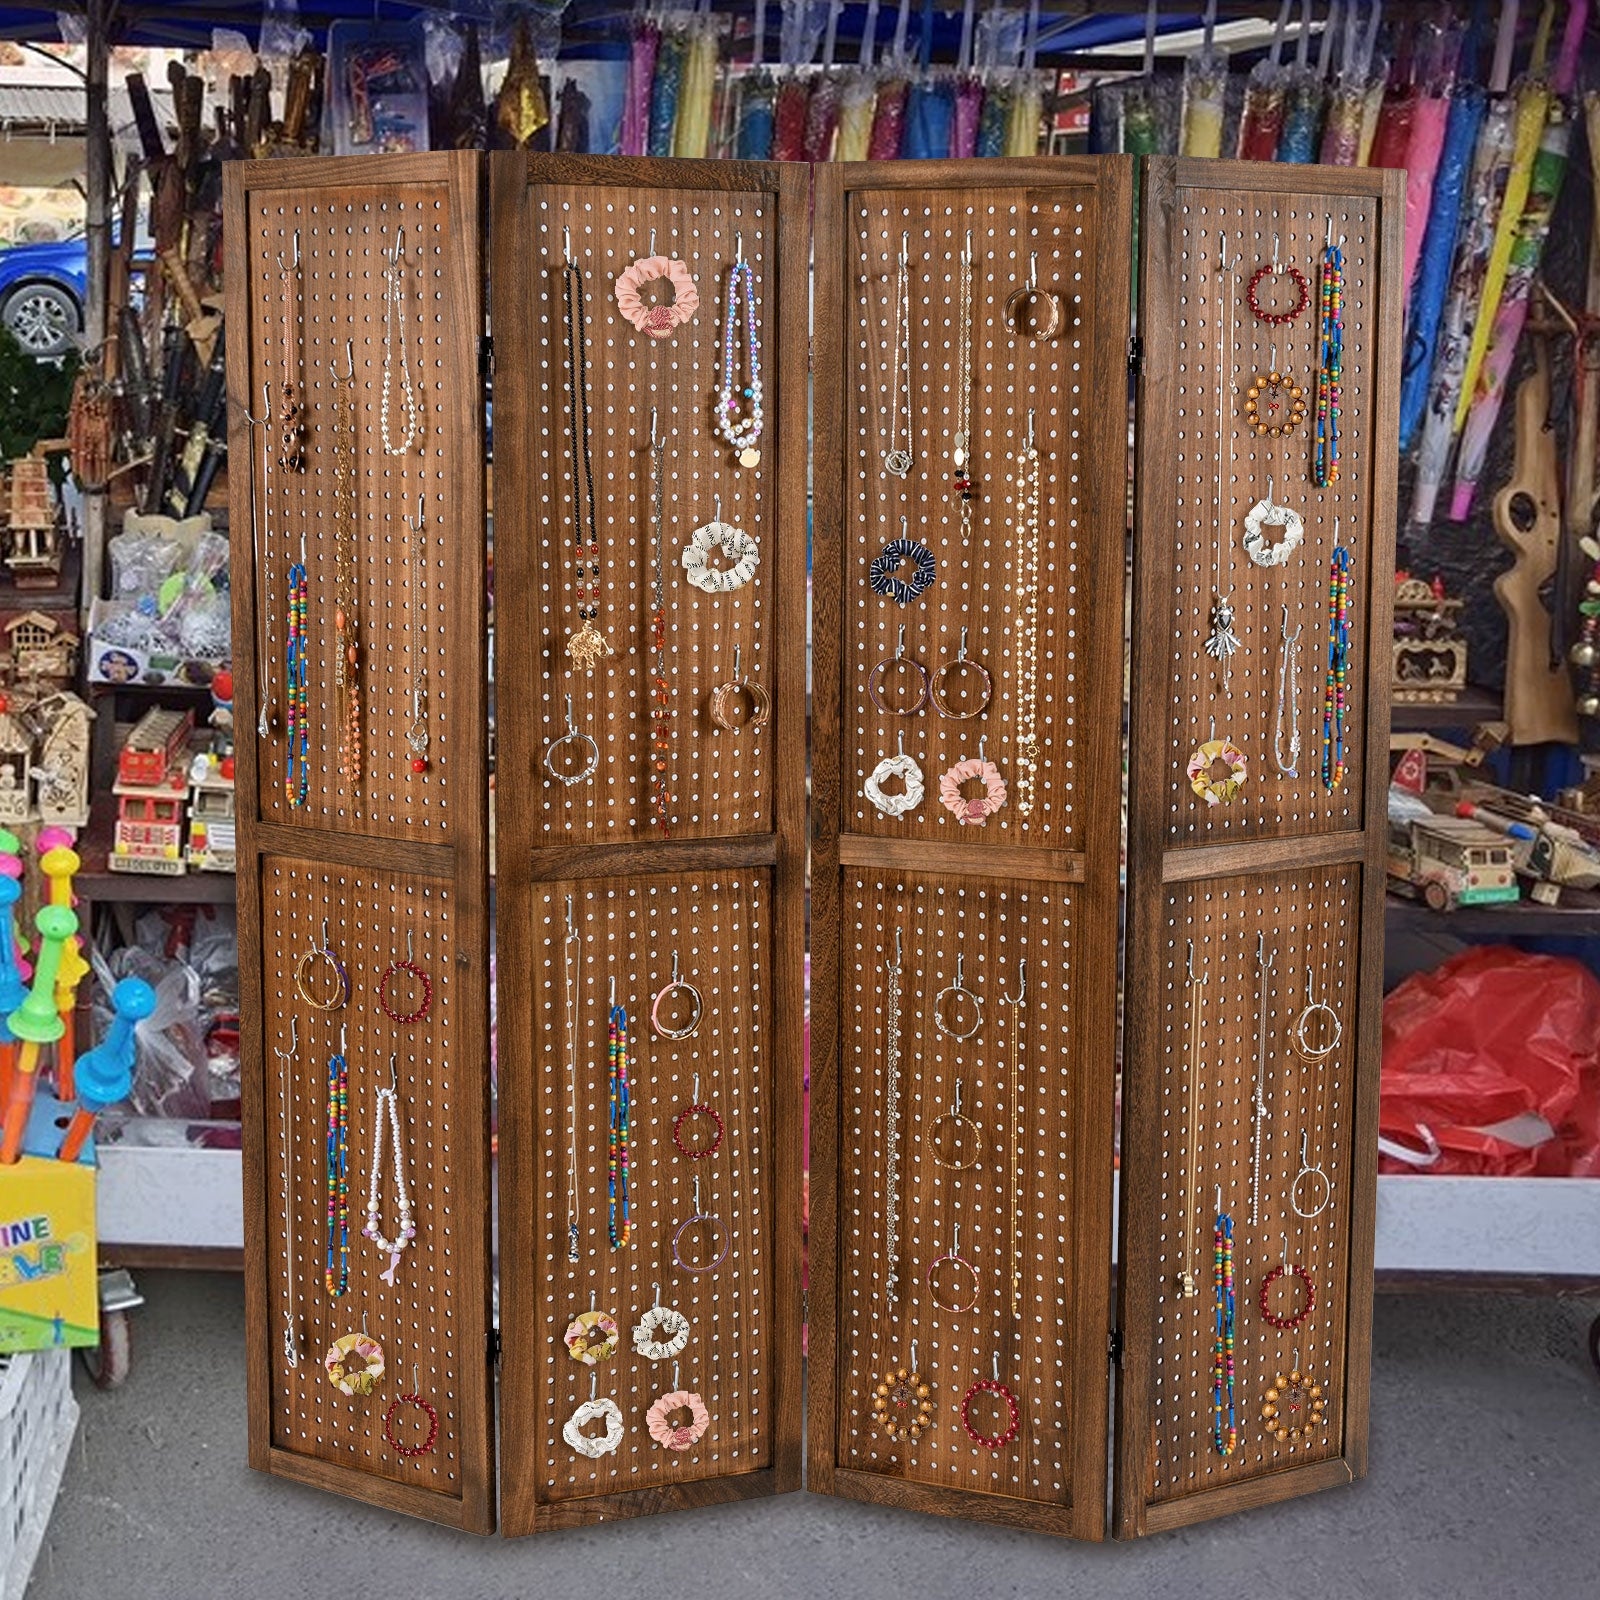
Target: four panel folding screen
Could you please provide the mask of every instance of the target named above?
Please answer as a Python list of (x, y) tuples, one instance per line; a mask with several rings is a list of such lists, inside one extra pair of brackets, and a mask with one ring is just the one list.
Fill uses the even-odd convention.
[(1114, 1530), (1128, 1536), (1341, 1482), (1364, 1470), (1370, 1330), (1402, 185), (1397, 173), (1117, 158), (799, 166), (457, 153), (230, 165), (226, 193), (244, 1056), (250, 1450), (254, 1466), (441, 1522), (515, 1534), (799, 1488), (818, 1491), (1093, 1539), (1107, 1529), (1106, 1438), (1115, 1390)]

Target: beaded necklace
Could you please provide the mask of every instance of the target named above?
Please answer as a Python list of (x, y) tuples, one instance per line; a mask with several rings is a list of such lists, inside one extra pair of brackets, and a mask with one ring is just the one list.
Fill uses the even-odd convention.
[[(400, 1113), (397, 1092), (394, 1087), (382, 1087), (377, 1090), (373, 1134), (373, 1155), (363, 1236), (371, 1240), (380, 1252), (389, 1256), (389, 1266), (379, 1277), (392, 1286), (403, 1253), (416, 1235), (412, 1206), (406, 1182)], [(400, 1225), (396, 1238), (391, 1242), (380, 1230), (380, 1189), (383, 1159), (383, 1134), (386, 1116), (390, 1126), (395, 1188)]]
[(1233, 1270), (1233, 1223), (1230, 1215), (1218, 1210), (1214, 1237), (1215, 1339), (1213, 1366), (1213, 1439), (1216, 1452), (1225, 1459), (1234, 1453), (1238, 1440), (1235, 1405), (1235, 1317), (1236, 1309)]
[(1037, 729), (1038, 612), (1041, 542), (1041, 461), (1033, 440), (1033, 419), (1030, 411), (1028, 440), (1018, 456), (1017, 501), (1017, 527), (1021, 609), (1015, 636), (1017, 709), (1016, 714), (1017, 765), (1015, 785), (1015, 803), (1019, 817), (1031, 816), (1040, 750)]
[(1345, 725), (1350, 648), (1350, 633), (1348, 612), (1349, 578), (1352, 556), (1350, 549), (1336, 543), (1330, 563), (1328, 664), (1324, 697), (1322, 780), (1325, 789), (1331, 793), (1340, 789), (1345, 775)]
[(1339, 481), (1343, 322), (1343, 248), (1331, 242), (1331, 221), (1329, 223), (1330, 240), (1323, 253), (1319, 283), (1320, 355), (1316, 378), (1313, 482), (1324, 489)]
[[(397, 229), (395, 245), (387, 260), (384, 271), (385, 295), (385, 332), (380, 401), (380, 428), (382, 449), (390, 456), (404, 455), (410, 448), (418, 432), (418, 404), (415, 388), (407, 366), (404, 345), (404, 284), (402, 270), (404, 227)], [(406, 414), (406, 431), (398, 444), (392, 442), (389, 419), (392, 370), (396, 363), (397, 351), (401, 398)]]
[(359, 595), (355, 559), (355, 465), (356, 431), (352, 364), (350, 377), (333, 376), (332, 395), (334, 585), (333, 592), (336, 644), (334, 662), (335, 712), (339, 735), (339, 769), (353, 795), (359, 793), (362, 769), (362, 735), (357, 628)]
[(614, 1250), (627, 1246), (631, 1229), (630, 1204), (630, 1091), (628, 1075), (628, 1019), (625, 1007), (614, 1005), (610, 1009), (608, 1031), (609, 1106), (607, 1194), (608, 1198), (608, 1234)]
[(567, 652), (584, 670), (592, 670), (601, 658), (610, 654), (612, 649), (596, 625), (600, 612), (600, 549), (597, 535), (587, 387), (586, 302), (581, 264), (569, 252), (565, 264), (566, 351), (571, 439), (570, 457), (574, 504), (573, 531), (576, 601), (580, 629), (567, 640)]
[(672, 715), (666, 658), (666, 614), (664, 584), (664, 463), (665, 439), (656, 437), (657, 418), (652, 410), (651, 479), (653, 542), (653, 607), (651, 619), (651, 644), (653, 652), (651, 716), (651, 751), (648, 776), (652, 820), (665, 838), (670, 836), (670, 781), (668, 776)]
[(348, 1285), (349, 1223), (348, 1180), (348, 1065), (344, 1054), (330, 1056), (328, 1070), (326, 1166), (327, 1178), (327, 1239), (325, 1285), (330, 1297), (338, 1298), (346, 1292)]
[[(758, 310), (753, 269), (743, 256), (741, 242), (737, 260), (730, 270), (723, 330), (723, 375), (718, 404), (718, 429), (742, 467), (751, 468), (760, 464), (759, 444), (764, 424), (763, 393), (758, 328)], [(739, 299), (742, 291), (744, 302), (746, 383), (740, 387), (736, 355)], [(749, 404), (748, 415), (740, 419), (740, 398)]]
[(298, 808), (307, 805), (309, 786), (309, 736), (308, 577), (303, 552), (302, 559), (289, 568), (285, 660), (286, 794), (290, 805)]

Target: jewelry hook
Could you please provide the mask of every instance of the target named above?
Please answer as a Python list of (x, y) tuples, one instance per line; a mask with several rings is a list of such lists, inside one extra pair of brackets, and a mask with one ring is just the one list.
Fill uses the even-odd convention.
[(1222, 1192), (1221, 1185), (1217, 1184), (1215, 1192), (1216, 1196), (1216, 1211), (1219, 1216), (1222, 1212)]
[(955, 1256), (959, 1256), (959, 1222), (953, 1223), (953, 1241), (951, 1254)]
[(653, 1287), (654, 1298), (653, 1303), (653, 1307), (660, 1307), (661, 1301), (659, 1287), (659, 1283), (656, 1283)]
[(616, 1005), (616, 982), (615, 975), (611, 974), (609, 981), (609, 997), (608, 1004), (611, 1009), (615, 1009)]
[(979, 757), (980, 761), (986, 760), (986, 735), (980, 737), (979, 746)]
[(391, 1092), (397, 1094), (398, 1088), (397, 1070), (395, 1065), (396, 1059), (396, 1052), (391, 1052), (390, 1062), (391, 1078)]
[(270, 383), (264, 382), (262, 386), (265, 416), (261, 419), (263, 424), (270, 423), (272, 412), (271, 402)]
[(1035, 252), (1030, 252), (1029, 261), (1029, 278), (1028, 282), (1029, 292), (1037, 291), (1037, 257)]
[(998, 1350), (992, 1353), (992, 1367), (993, 1379), (995, 1383), (999, 1384), (999, 1359)]
[(671, 962), (671, 969), (672, 983), (677, 984), (679, 977), (679, 957), (678, 952), (674, 951)]
[(679, 1362), (675, 1361), (673, 1370), (674, 1374), (673, 1386), (675, 1390), (679, 1390), (681, 1387)]
[(693, 1202), (694, 1210), (697, 1215), (700, 1213), (700, 1181), (698, 1175), (696, 1175), (693, 1182)]
[(565, 695), (567, 728), (569, 735), (576, 732), (572, 708), (572, 696), (570, 692)]
[(590, 1308), (591, 1314), (596, 1308), (596, 1298), (597, 1292), (591, 1288), (591, 1299)]
[(740, 645), (736, 643), (734, 649), (734, 677), (736, 681), (742, 681), (741, 650)]
[(598, 1376), (597, 1372), (591, 1372), (591, 1401), (597, 1398), (597, 1388)]
[(972, 230), (968, 228), (965, 234), (965, 240), (963, 260), (965, 264), (970, 266), (973, 262), (972, 241)]
[(1303, 1130), (1300, 1141), (1302, 1165), (1309, 1168), (1309, 1157), (1308, 1150), (1309, 1136), (1308, 1131)]
[(1026, 448), (1030, 451), (1034, 450), (1035, 440), (1035, 408), (1029, 407), (1027, 414)]
[(902, 539), (908, 538), (908, 514), (903, 513), (901, 517), (902, 527)]
[(904, 729), (897, 729), (897, 752), (900, 757), (904, 757)]
[(1280, 248), (1280, 237), (1276, 232), (1273, 236), (1272, 266), (1275, 273), (1280, 270), (1279, 264)]
[(902, 230), (899, 260), (902, 267), (909, 267), (909, 245), (907, 232)]
[(564, 225), (563, 229), (564, 241), (564, 255), (565, 265), (570, 268), (576, 266), (576, 262), (572, 252), (570, 226)]
[(1292, 1265), (1289, 1258), (1288, 1245), (1288, 1235), (1286, 1230), (1282, 1235), (1284, 1248), (1284, 1262), (1286, 1269)]
[(652, 406), (651, 415), (651, 444), (653, 449), (658, 447), (658, 414), (657, 407)]
[(395, 231), (393, 244), (389, 252), (389, 260), (392, 267), (398, 268), (403, 250), (404, 238), (404, 224), (397, 226)]
[(914, 1339), (911, 1342), (911, 1365), (914, 1372), (918, 1367), (918, 1341)]
[(1332, 244), (1332, 218), (1330, 213), (1326, 217), (1325, 248), (1331, 248)]
[(902, 952), (902, 937), (901, 930), (897, 927), (895, 931), (895, 944), (896, 964), (897, 968), (901, 960)]
[(964, 987), (964, 953), (958, 952), (957, 958), (956, 981), (956, 988), (960, 988)]
[(693, 1097), (695, 1102), (698, 1103), (700, 1099), (700, 1074), (696, 1071), (693, 1075)]
[(961, 630), (960, 643), (957, 654), (957, 661), (965, 663), (967, 656), (968, 626), (963, 626)]
[(897, 644), (894, 659), (898, 661), (903, 658), (905, 647), (905, 640), (906, 628), (905, 624), (900, 624), (898, 631)]
[(347, 1025), (341, 1022), (340, 1041), (340, 1055), (343, 1056), (347, 1053)]
[(407, 933), (407, 957), (408, 961), (414, 961), (414, 939), (413, 930), (408, 928)]
[(735, 230), (736, 256), (736, 266), (744, 264), (743, 242), (742, 230)]
[(1026, 992), (1025, 958), (1019, 957), (1018, 969), (1019, 973), (1019, 989), (1017, 994), (1014, 998), (1008, 994), (1002, 993), (1003, 1002), (1020, 1008), (1025, 998)]
[(575, 926), (573, 914), (574, 896), (570, 892), (566, 897), (566, 915), (568, 938), (577, 938), (577, 931)]
[(323, 918), (321, 926), (322, 945), (326, 951), (329, 946), (328, 926), (329, 928), (328, 918)]
[(341, 384), (353, 381), (354, 373), (353, 348), (353, 341), (347, 339), (347, 359), (348, 371), (342, 378), (338, 372), (336, 362), (330, 362), (330, 371), (335, 382)]
[(1186, 966), (1188, 981), (1191, 984), (1204, 981), (1204, 977), (1196, 978), (1193, 962), (1193, 939), (1186, 941)]
[(649, 256), (656, 256), (656, 228), (651, 228), (649, 237), (650, 238)]
[(720, 494), (714, 495), (714, 516), (713, 520), (720, 523), (722, 519), (722, 512)]

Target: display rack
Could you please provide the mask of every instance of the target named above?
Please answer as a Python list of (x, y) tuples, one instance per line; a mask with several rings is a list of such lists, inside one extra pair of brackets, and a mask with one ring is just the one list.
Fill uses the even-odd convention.
[[(718, 163), (518, 157), (493, 157), (497, 484), (499, 1021), (502, 1058), (501, 1133), (502, 1219), (504, 1530), (514, 1534), (796, 1488), (800, 1468), (800, 1258), (805, 819), (807, 177), (804, 168)], [(632, 1237), (619, 1247), (607, 1229), (607, 1016), (621, 1005), (630, 1025)], [(572, 464), (585, 401), (591, 419), (600, 630), (612, 652), (587, 671), (565, 649), (580, 625), (571, 547), (588, 532)], [(681, 262), (699, 300), (695, 314), (657, 340), (624, 317), (613, 285), (639, 260)], [(708, 524), (743, 530), (759, 552), (749, 581), (724, 590), (696, 587), (682, 557)], [(698, 1394), (708, 1425), (687, 1449), (665, 1448), (646, 1426), (660, 1396)], [(562, 1340), (572, 1318), (592, 1310), (614, 1317), (622, 1347), (592, 1367), (572, 1358)], [(616, 1406), (617, 1448), (589, 1459), (564, 1434), (569, 1418), (592, 1397)], [(682, 1351), (655, 1360), (636, 1351), (631, 1330), (663, 1303), (689, 1323)], [(764, 425), (745, 465), (718, 425), (731, 401), (741, 421), (762, 404)], [(589, 756), (558, 745), (571, 727), (594, 743), (592, 776), (565, 781)], [(747, 283), (753, 294), (759, 395), (748, 364)], [(577, 272), (586, 291), (581, 349), (571, 335)], [(574, 415), (574, 355), (588, 370)], [(696, 1211), (718, 1219), (683, 1229)]]
[[(227, 302), (231, 408), (231, 492), (238, 781), (238, 854), (250, 1459), (254, 1466), (420, 1516), (484, 1532), (494, 1525), (487, 1034), (490, 933), (487, 886), (484, 451), (478, 348), (482, 325), (478, 158), (446, 155), (229, 164), (226, 169)], [(325, 1281), (330, 1057), (348, 1062), (348, 1290), (331, 1296)], [(383, 1154), (381, 1232), (399, 1231), (392, 1148), (376, 1112), (378, 1090), (395, 1087), (416, 1236), (395, 1270), (362, 1234), (368, 1173)], [(289, 770), (284, 675), (291, 566), (306, 566), (307, 760), (305, 799)], [(382, 1346), (387, 1378), (370, 1396), (341, 1393), (323, 1366), (334, 1340), (361, 1332)], [(354, 630), (362, 752), (343, 760), (336, 679), (342, 610)], [(324, 1011), (307, 1001), (338, 994), (332, 966), (313, 956), (297, 984), (301, 959), (326, 946), (348, 974), (349, 1003)], [(428, 977), (426, 1014), (415, 975), (399, 977), (386, 1009), (378, 989), (393, 964), (408, 959)], [(385, 1423), (399, 1395), (419, 1395), (437, 1415), (437, 1439), (414, 1455), (395, 1449), (424, 1443), (427, 1413), (412, 1403)], [(302, 435), (285, 440), (287, 382), (305, 410)], [(343, 401), (354, 405), (350, 478), (342, 466)], [(339, 550), (340, 492), (351, 491), (349, 552)], [(258, 431), (248, 421), (266, 389), (274, 419)], [(264, 691), (273, 703), (264, 737), (255, 732)], [(407, 427), (407, 386), (416, 396), (416, 435)]]
[[(1117, 1532), (1139, 1534), (1347, 1480), (1365, 1471), (1381, 991), (1403, 177), (1397, 174), (1161, 159), (1147, 164), (1139, 330), (1148, 351), (1138, 391), (1130, 777), (1120, 1319), (1126, 1340), (1118, 1387)], [(1309, 390), (1321, 358), (1319, 297), (1329, 241), (1344, 251), (1340, 476), (1319, 488), (1310, 473), (1315, 414), (1283, 438), (1248, 428), (1241, 401), (1257, 373), (1286, 370)], [(1233, 1402), (1239, 1445), (1225, 1454), (1214, 1441), (1216, 1302), (1212, 1239), (1218, 1212), (1231, 1218), (1236, 1291)], [(1350, 560), (1345, 776), (1330, 786), (1323, 771), (1335, 523)], [(1269, 478), (1304, 521), (1304, 546), (1275, 566), (1247, 561), (1236, 532)], [(1206, 805), (1190, 790), (1190, 752), (1223, 735), (1247, 755), (1248, 777), (1234, 798)], [(1312, 302), (1289, 323), (1264, 322), (1247, 305), (1246, 282), (1275, 258), (1301, 270)], [(1308, 1273), (1316, 1303), (1294, 1327), (1275, 1327), (1259, 1306), (1264, 1279), (1282, 1264)], [(1218, 595), (1230, 596), (1242, 649), (1223, 667), (1206, 651)], [(1300, 747), (1294, 775), (1281, 675), (1286, 648), (1299, 665)], [(1275, 1279), (1266, 1294), (1274, 1316), (1292, 1321), (1309, 1299), (1304, 1287)], [(1291, 1417), (1284, 1383), (1302, 1373), (1301, 1409)]]

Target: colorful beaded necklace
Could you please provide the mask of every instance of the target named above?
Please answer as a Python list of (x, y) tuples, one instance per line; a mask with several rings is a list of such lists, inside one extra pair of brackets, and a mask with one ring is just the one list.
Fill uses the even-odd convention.
[(329, 1297), (342, 1297), (348, 1286), (349, 1223), (348, 1180), (348, 1065), (344, 1054), (330, 1056), (328, 1072), (327, 1180), (327, 1241), (325, 1283)]
[(1233, 1224), (1230, 1214), (1218, 1211), (1214, 1239), (1215, 1333), (1213, 1367), (1213, 1439), (1217, 1453), (1224, 1458), (1233, 1455), (1238, 1439), (1235, 1406), (1235, 1297), (1233, 1267)]
[(620, 1249), (627, 1244), (631, 1230), (629, 1173), (630, 1167), (630, 1092), (628, 1074), (628, 1020), (625, 1008), (615, 1004), (610, 1009), (608, 1031), (609, 1108), (607, 1195), (608, 1199), (608, 1232), (612, 1247)]
[(1345, 720), (1347, 705), (1347, 685), (1350, 655), (1350, 633), (1348, 612), (1349, 578), (1352, 556), (1349, 548), (1336, 544), (1330, 564), (1328, 664), (1324, 698), (1322, 780), (1325, 789), (1331, 793), (1341, 788), (1345, 774)]
[(1319, 283), (1320, 357), (1316, 378), (1313, 482), (1323, 489), (1339, 481), (1343, 321), (1343, 259), (1341, 247), (1330, 242), (1323, 253)]
[(291, 565), (288, 578), (287, 629), (285, 656), (286, 739), (287, 747), (285, 789), (289, 804), (295, 808), (307, 805), (309, 785), (309, 743), (308, 582), (304, 559)]
[[(758, 313), (753, 268), (743, 257), (741, 247), (738, 259), (730, 270), (723, 330), (723, 373), (719, 396), (717, 418), (719, 431), (742, 467), (756, 467), (760, 460), (758, 445), (764, 426), (763, 391), (758, 326)], [(740, 292), (744, 298), (746, 359), (746, 384), (739, 384), (736, 346)], [(740, 419), (741, 399), (749, 405), (748, 415)]]

